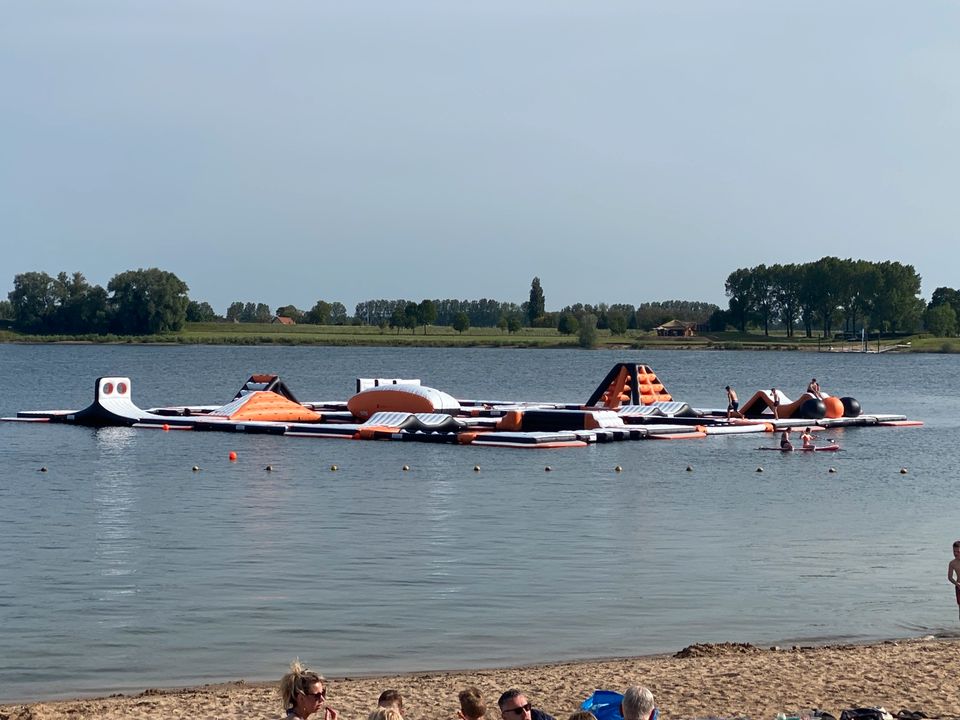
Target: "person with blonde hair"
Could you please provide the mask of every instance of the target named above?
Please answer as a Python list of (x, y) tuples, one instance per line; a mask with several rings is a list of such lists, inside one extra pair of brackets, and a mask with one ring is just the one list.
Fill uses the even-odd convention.
[(401, 712), (396, 707), (390, 706), (392, 707), (377, 707), (379, 708), (369, 714), (367, 720), (403, 720)]
[(457, 713), (459, 720), (482, 720), (486, 714), (486, 705), (478, 688), (474, 687), (468, 687), (461, 691), (458, 696), (460, 707)]
[(279, 692), (285, 713), (285, 717), (289, 720), (305, 720), (323, 708), (323, 720), (338, 720), (339, 714), (336, 709), (326, 704), (326, 696), (325, 677), (309, 669), (298, 659), (291, 663), (289, 672), (283, 676), (280, 682)]

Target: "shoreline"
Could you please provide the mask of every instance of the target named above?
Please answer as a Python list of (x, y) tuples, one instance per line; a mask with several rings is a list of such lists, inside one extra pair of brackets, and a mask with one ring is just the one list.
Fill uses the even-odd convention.
[[(495, 700), (506, 687), (523, 688), (533, 703), (561, 720), (565, 720), (595, 688), (621, 691), (630, 684), (645, 684), (652, 690), (663, 718), (749, 717), (771, 719), (781, 712), (790, 716), (818, 707), (838, 717), (844, 708), (882, 706), (894, 715), (902, 709), (936, 718), (960, 718), (960, 697), (955, 688), (960, 672), (960, 638), (927, 637), (868, 643), (764, 648), (746, 643), (696, 644), (671, 654), (549, 663), (500, 668), (410, 672), (328, 678), (329, 703), (340, 711), (341, 720), (359, 720), (375, 707), (378, 694), (387, 687), (398, 689), (404, 696), (405, 716), (413, 720), (452, 720), (457, 708), (456, 692), (469, 685), (480, 688), (488, 704), (488, 720), (498, 720)], [(132, 716), (144, 718), (278, 718), (283, 716), (275, 688), (286, 667), (278, 667), (276, 681), (235, 681), (176, 688), (148, 688), (135, 694), (119, 694), (0, 704), (0, 720), (46, 720), (100, 718), (115, 720)], [(305, 664), (323, 674), (321, 653), (306, 648), (299, 653)]]

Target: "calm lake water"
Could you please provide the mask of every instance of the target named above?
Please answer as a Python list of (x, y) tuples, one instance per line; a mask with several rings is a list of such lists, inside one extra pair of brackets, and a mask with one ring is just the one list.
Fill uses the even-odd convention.
[(0, 346), (4, 385), (0, 416), (24, 409), (79, 409), (90, 403), (96, 376), (128, 375), (139, 406), (226, 403), (252, 372), (278, 372), (301, 400), (347, 399), (358, 377), (413, 377), (461, 398), (584, 401), (615, 362), (649, 363), (674, 397), (700, 407), (721, 407), (727, 383), (745, 400), (756, 390), (776, 386), (795, 397), (815, 375), (827, 393), (857, 397), (867, 412), (896, 412), (927, 422), (923, 428), (853, 428), (823, 432), (844, 447), (838, 454), (757, 453), (773, 437), (750, 435), (687, 441), (624, 442), (553, 451), (374, 442), (0, 423), (0, 701), (50, 698), (52, 693), (99, 693), (233, 679), (277, 679), (296, 655), (331, 675), (469, 667), (676, 651), (695, 642), (809, 643), (957, 633), (955, 594), (945, 578), (951, 543), (960, 535), (956, 501), (960, 493), (960, 356), (729, 352), (257, 347)]

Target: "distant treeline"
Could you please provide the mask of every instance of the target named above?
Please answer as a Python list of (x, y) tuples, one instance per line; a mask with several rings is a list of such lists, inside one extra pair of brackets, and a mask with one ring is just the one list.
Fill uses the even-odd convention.
[(809, 338), (816, 329), (828, 336), (836, 329), (914, 332), (923, 329), (940, 336), (956, 335), (960, 311), (960, 292), (946, 287), (936, 289), (928, 306), (919, 298), (920, 278), (912, 266), (890, 261), (878, 263), (825, 257), (813, 263), (742, 268), (730, 274), (724, 286), (729, 300), (727, 310), (706, 302), (676, 300), (631, 304), (576, 304), (549, 312), (539, 277), (532, 280), (527, 301), (520, 303), (481, 299), (366, 300), (357, 304), (352, 317), (341, 302), (320, 300), (305, 312), (288, 303), (274, 309), (262, 302), (234, 301), (221, 317), (207, 302), (190, 300), (187, 285), (172, 273), (155, 268), (124, 271), (112, 278), (105, 289), (87, 282), (82, 273), (48, 275), (42, 271), (17, 274), (7, 301), (0, 301), (0, 318), (20, 332), (55, 335), (145, 335), (180, 331), (186, 322), (235, 322), (266, 323), (285, 316), (296, 322), (317, 325), (370, 325), (397, 330), (441, 324), (462, 332), (471, 327), (496, 328), (513, 333), (524, 327), (553, 328), (564, 334), (583, 333), (586, 328), (606, 329), (616, 336), (630, 330), (648, 331), (674, 318), (719, 332), (734, 327), (744, 333), (755, 327), (767, 334), (772, 327), (784, 328), (791, 337), (801, 328)]
[(960, 298), (949, 288), (938, 288), (927, 307), (920, 297), (921, 279), (913, 266), (890, 261), (878, 262), (825, 257), (815, 262), (804, 264), (777, 265), (738, 269), (728, 276), (725, 287), (730, 306), (711, 321), (713, 327), (731, 325), (745, 333), (750, 326), (760, 327), (766, 335), (773, 326), (782, 327), (790, 337), (800, 328), (810, 338), (816, 328), (829, 338), (836, 329), (851, 332), (862, 329), (889, 332), (914, 333), (926, 328), (934, 333), (954, 334), (956, 330), (956, 313), (960, 308)]

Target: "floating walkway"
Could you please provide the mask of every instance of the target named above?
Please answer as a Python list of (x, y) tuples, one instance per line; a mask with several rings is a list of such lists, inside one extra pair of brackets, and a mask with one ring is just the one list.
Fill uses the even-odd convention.
[(778, 419), (773, 418), (773, 396), (760, 390), (742, 407), (743, 419), (727, 419), (726, 411), (697, 409), (672, 397), (650, 367), (640, 364), (618, 363), (583, 404), (464, 400), (411, 379), (358, 378), (355, 394), (343, 402), (300, 402), (277, 375), (252, 374), (229, 402), (219, 406), (171, 406), (142, 410), (132, 400), (131, 380), (126, 377), (100, 377), (95, 382), (93, 403), (82, 410), (22, 411), (5, 421), (70, 424), (94, 427), (122, 426), (153, 429), (258, 433), (307, 438), (441, 442), (490, 447), (543, 448), (583, 447), (589, 444), (642, 439), (699, 439), (707, 436), (772, 432), (789, 427), (906, 426), (923, 424), (898, 414), (864, 414), (856, 399), (803, 394), (795, 401), (779, 396)]

